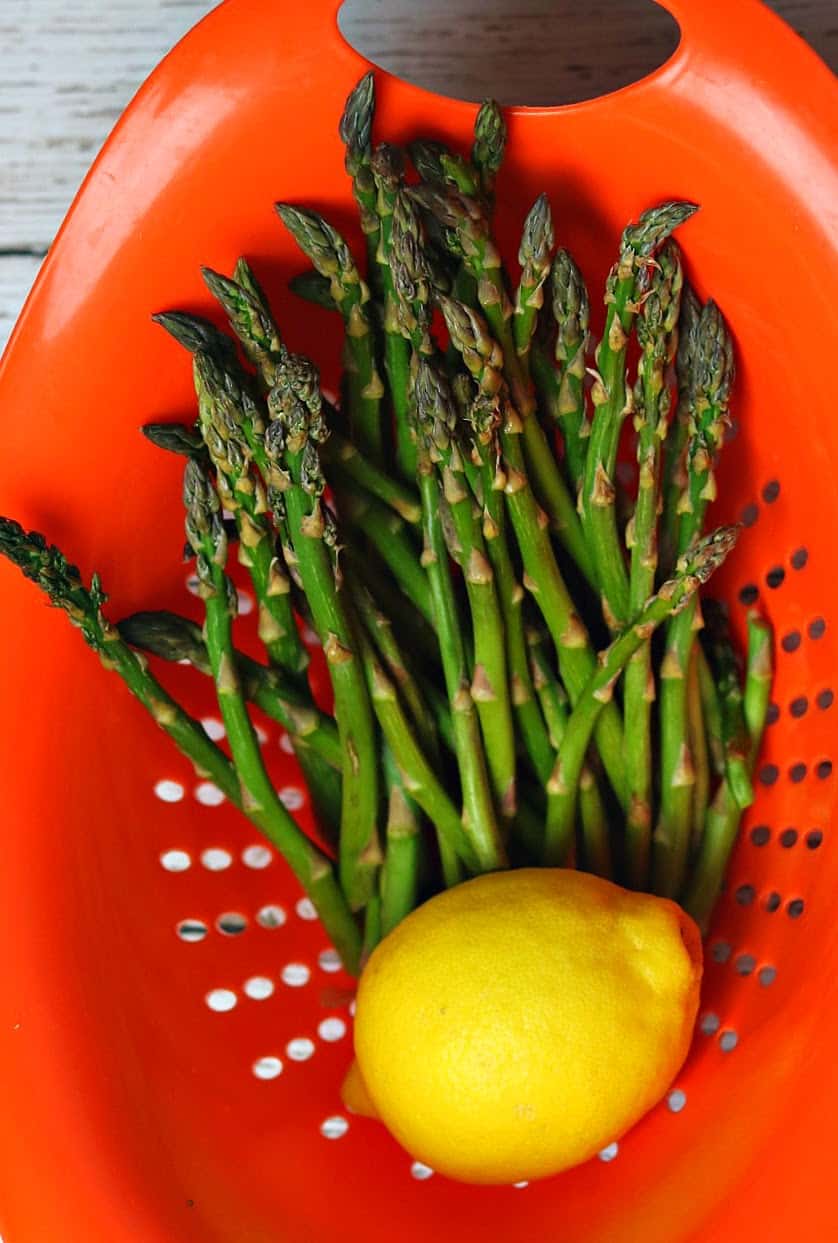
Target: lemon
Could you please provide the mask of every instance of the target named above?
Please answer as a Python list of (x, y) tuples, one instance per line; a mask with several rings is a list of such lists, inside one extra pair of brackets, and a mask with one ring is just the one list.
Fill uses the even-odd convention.
[(585, 1160), (621, 1135), (662, 1097), (686, 1057), (697, 1009), (701, 969), (701, 936), (691, 920), (674, 902), (628, 891), (594, 876), (562, 869), (523, 869), (485, 875), (439, 894), (412, 913), (374, 951), (362, 974), (356, 1003), (355, 1044), (357, 1064), (346, 1081), (345, 1101), (359, 1112), (377, 1115), (411, 1155), (450, 1177), (474, 1183), (509, 1183), (549, 1176)]

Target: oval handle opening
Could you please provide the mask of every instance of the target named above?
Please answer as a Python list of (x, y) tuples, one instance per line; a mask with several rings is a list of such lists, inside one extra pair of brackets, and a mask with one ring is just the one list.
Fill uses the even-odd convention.
[(406, 81), (443, 96), (476, 101), (491, 96), (504, 105), (553, 106), (589, 100), (640, 81), (664, 64), (676, 50), (680, 39), (679, 25), (667, 10), (653, 0), (611, 0), (588, 6), (571, 0), (425, 0), (345, 0), (338, 13), (338, 26), (346, 41), (373, 64)]

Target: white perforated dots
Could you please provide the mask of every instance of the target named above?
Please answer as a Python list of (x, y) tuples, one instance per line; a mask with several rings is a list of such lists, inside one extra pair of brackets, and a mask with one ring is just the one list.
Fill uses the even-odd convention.
[(177, 926), (177, 934), (181, 940), (190, 943), (196, 943), (205, 939), (208, 933), (207, 925), (203, 921), (195, 919), (188, 919), (180, 922)]
[(681, 1089), (674, 1089), (669, 1094), (667, 1098), (667, 1105), (671, 1112), (678, 1113), (682, 1111), (686, 1104), (686, 1093)]
[(418, 1181), (424, 1181), (432, 1177), (434, 1173), (433, 1169), (420, 1161), (414, 1161), (411, 1165), (410, 1170), (411, 1176)]
[(259, 870), (263, 869), (269, 866), (273, 857), (271, 850), (265, 846), (256, 844), (245, 848), (242, 853), (242, 861), (244, 865), (252, 869)]
[(246, 616), (252, 612), (254, 608), (254, 599), (249, 593), (241, 589), (237, 591), (238, 605), (238, 611), (241, 616)]
[(347, 1029), (346, 1024), (340, 1017), (331, 1017), (321, 1021), (318, 1027), (318, 1034), (321, 1039), (328, 1043), (336, 1042), (343, 1038)]
[(318, 963), (321, 970), (328, 973), (334, 973), (340, 971), (342, 967), (342, 962), (338, 953), (335, 949), (330, 948), (322, 951), (318, 957)]
[(310, 980), (310, 969), (305, 964), (299, 963), (290, 963), (282, 968), (281, 976), (282, 982), (291, 987), (299, 987), (305, 985)]
[(212, 717), (206, 717), (202, 719), (201, 723), (206, 733), (210, 739), (217, 742), (225, 737), (225, 728), (222, 722), (218, 718)]
[(247, 926), (247, 920), (245, 916), (237, 912), (225, 912), (219, 916), (216, 922), (216, 927), (218, 931), (227, 936), (236, 936), (244, 932)]
[(326, 1138), (332, 1140), (338, 1139), (344, 1136), (347, 1132), (349, 1128), (349, 1121), (344, 1117), (339, 1115), (335, 1115), (326, 1118), (321, 1124), (320, 1129), (321, 1134)]
[(230, 867), (233, 861), (232, 855), (228, 850), (221, 848), (208, 848), (201, 853), (201, 864), (209, 871), (216, 872), (225, 870)]
[(287, 733), (282, 733), (280, 736), (278, 741), (280, 749), (286, 754), (293, 755), (294, 751), (292, 741)]
[(168, 779), (163, 779), (156, 782), (154, 786), (154, 794), (160, 800), (167, 803), (176, 803), (180, 801), (184, 798), (185, 790), (183, 785), (179, 782)]
[(604, 1162), (607, 1163), (615, 1159), (619, 1151), (619, 1144), (615, 1141), (603, 1148), (598, 1154), (599, 1159)]
[(271, 1080), (276, 1078), (282, 1073), (283, 1067), (283, 1063), (278, 1057), (272, 1056), (263, 1056), (255, 1061), (252, 1066), (252, 1071), (255, 1077), (262, 1080)]
[(264, 1000), (272, 996), (275, 990), (275, 986), (272, 980), (267, 977), (261, 976), (255, 976), (248, 979), (243, 986), (243, 990), (247, 997), (256, 1001)]
[(309, 898), (303, 896), (296, 904), (295, 909), (298, 916), (302, 919), (308, 921), (312, 921), (317, 919), (317, 913), (313, 904)]
[(205, 781), (198, 784), (195, 789), (194, 794), (197, 801), (202, 805), (215, 807), (221, 805), (225, 800), (225, 795), (213, 782)]
[(315, 1049), (315, 1045), (309, 1038), (303, 1037), (299, 1037), (291, 1040), (286, 1047), (286, 1054), (292, 1061), (301, 1062), (309, 1060), (313, 1056)]
[(267, 904), (258, 911), (256, 918), (260, 926), (267, 929), (275, 929), (280, 927), (286, 923), (287, 915), (283, 907), (277, 904)]
[(236, 995), (233, 991), (228, 989), (218, 988), (210, 991), (205, 998), (206, 1003), (209, 1009), (215, 1012), (220, 1013), (228, 1012), (235, 1008), (237, 1004), (237, 999)]
[(161, 854), (160, 859), (161, 866), (166, 870), (170, 872), (183, 872), (189, 869), (192, 861), (190, 855), (185, 851), (177, 849), (172, 849)]
[(299, 810), (305, 805), (305, 797), (302, 791), (296, 787), (289, 786), (280, 789), (279, 794), (280, 800), (288, 811), (294, 811)]

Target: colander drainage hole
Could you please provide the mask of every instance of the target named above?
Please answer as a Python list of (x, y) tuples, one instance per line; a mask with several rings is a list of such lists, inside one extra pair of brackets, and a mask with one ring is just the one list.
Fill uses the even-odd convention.
[(238, 611), (241, 616), (249, 615), (254, 610), (254, 599), (249, 593), (241, 589), (237, 590), (238, 604)]
[(209, 1009), (217, 1013), (225, 1013), (233, 1010), (236, 1006), (238, 1000), (236, 994), (232, 990), (220, 988), (211, 990), (204, 998)]
[(296, 787), (289, 786), (280, 789), (279, 794), (280, 800), (288, 811), (296, 811), (301, 809), (305, 804), (305, 796), (302, 790)]
[(669, 1094), (667, 1098), (667, 1106), (672, 1113), (680, 1113), (684, 1108), (687, 1100), (686, 1093), (681, 1089), (674, 1089)]
[(208, 781), (200, 782), (195, 788), (194, 795), (197, 802), (204, 806), (214, 807), (219, 806), (225, 802), (225, 797), (222, 791), (213, 783)]
[(313, 1055), (315, 1051), (315, 1046), (313, 1041), (305, 1037), (298, 1037), (289, 1041), (286, 1047), (286, 1054), (292, 1061), (301, 1062), (309, 1060)]
[(781, 646), (786, 653), (790, 654), (798, 650), (802, 641), (802, 637), (799, 630), (793, 630), (783, 635), (781, 642)]
[(727, 941), (717, 941), (711, 948), (711, 954), (713, 959), (716, 963), (723, 964), (729, 960), (732, 951), (731, 946)]
[(246, 980), (243, 987), (243, 991), (248, 998), (258, 1001), (264, 1000), (269, 998), (274, 994), (275, 986), (272, 980), (267, 977), (261, 976), (254, 976)]
[(804, 547), (800, 547), (793, 552), (790, 558), (790, 563), (793, 569), (797, 571), (804, 569), (808, 561), (808, 550)]
[(781, 847), (788, 849), (792, 848), (798, 841), (798, 833), (796, 829), (789, 827), (782, 831), (779, 839)]
[(411, 1165), (410, 1170), (411, 1176), (418, 1181), (425, 1181), (432, 1177), (434, 1173), (433, 1169), (420, 1161), (414, 1161)]
[(318, 964), (321, 970), (327, 973), (334, 973), (340, 971), (343, 965), (339, 955), (335, 949), (331, 948), (322, 951), (318, 956)]
[(727, 1053), (733, 1051), (738, 1044), (739, 1037), (737, 1032), (733, 1029), (727, 1029), (721, 1033), (719, 1040), (719, 1045), (722, 1052)]
[(343, 1019), (335, 1016), (324, 1019), (319, 1023), (317, 1031), (320, 1038), (327, 1043), (334, 1043), (342, 1039), (345, 1035), (347, 1030), (347, 1026)]
[(187, 870), (191, 867), (192, 861), (191, 856), (185, 851), (177, 849), (172, 849), (161, 854), (160, 859), (161, 866), (167, 871), (174, 873), (183, 872)]
[(317, 919), (317, 913), (313, 904), (309, 898), (305, 897), (297, 901), (295, 908), (298, 917), (306, 921), (313, 921)]
[(257, 923), (263, 928), (270, 930), (274, 930), (284, 925), (287, 919), (287, 914), (283, 907), (277, 904), (267, 904), (259, 909), (256, 916)]
[(290, 987), (301, 987), (308, 983), (311, 974), (308, 966), (302, 963), (292, 962), (283, 967), (281, 973), (281, 978), (284, 984)]
[(767, 965), (759, 969), (758, 976), (758, 981), (761, 987), (768, 987), (775, 982), (777, 972), (776, 966)]
[(612, 1161), (617, 1157), (619, 1150), (619, 1144), (615, 1141), (603, 1148), (598, 1154), (599, 1159), (603, 1162), (607, 1163)]
[(792, 700), (789, 706), (790, 715), (796, 719), (802, 718), (808, 710), (809, 704), (806, 696), (800, 696)]
[(736, 974), (742, 977), (750, 976), (753, 972), (756, 966), (756, 960), (754, 956), (750, 954), (742, 954), (737, 956), (734, 962), (734, 967)]
[(796, 898), (787, 903), (786, 912), (789, 918), (796, 919), (803, 915), (805, 907), (804, 899), (800, 898)]
[(334, 1115), (324, 1119), (320, 1126), (320, 1133), (326, 1138), (330, 1140), (336, 1140), (342, 1138), (347, 1132), (349, 1128), (349, 1122), (345, 1117), (338, 1115)]
[(822, 711), (828, 710), (832, 705), (834, 701), (834, 692), (827, 688), (818, 693), (816, 700), (817, 707)]
[(706, 1012), (700, 1017), (699, 1026), (701, 1033), (708, 1036), (714, 1035), (718, 1030), (720, 1026), (720, 1020), (718, 1015), (714, 1012)]
[(780, 494), (780, 485), (778, 481), (772, 480), (765, 485), (762, 490), (762, 499), (767, 504), (771, 504), (777, 501)]
[(819, 848), (823, 841), (823, 833), (819, 830), (812, 830), (807, 833), (805, 841), (806, 845), (809, 850), (815, 850)]
[(212, 717), (204, 717), (201, 722), (205, 732), (212, 741), (221, 741), (225, 736), (225, 728), (222, 722), (218, 718)]
[(756, 888), (751, 884), (743, 884), (737, 888), (735, 895), (735, 899), (738, 904), (744, 906), (752, 904), (756, 896)]
[(179, 782), (168, 779), (161, 779), (154, 784), (154, 794), (160, 800), (167, 803), (174, 803), (182, 801), (185, 794), (185, 787)]
[(818, 617), (809, 623), (807, 630), (808, 635), (810, 639), (815, 640), (822, 638), (826, 630), (826, 622), (822, 617)]
[(196, 943), (205, 939), (208, 933), (208, 927), (203, 921), (190, 919), (186, 919), (181, 921), (177, 926), (177, 934), (180, 939), (188, 943)]
[(219, 932), (226, 936), (238, 936), (246, 930), (248, 921), (245, 916), (237, 912), (225, 912), (218, 917), (216, 921), (216, 927)]
[(750, 839), (752, 844), (757, 847), (761, 847), (766, 845), (770, 839), (771, 831), (769, 827), (762, 825), (754, 827), (750, 833)]
[(225, 870), (231, 866), (233, 862), (233, 856), (228, 850), (221, 848), (208, 848), (201, 853), (201, 862), (205, 869), (212, 872), (217, 872)]
[(292, 742), (288, 734), (283, 732), (279, 737), (278, 742), (279, 747), (285, 754), (292, 755), (294, 754), (294, 750)]
[(271, 850), (267, 847), (259, 844), (255, 844), (245, 848), (242, 852), (241, 858), (244, 865), (249, 868), (256, 870), (261, 870), (269, 866), (274, 858)]
[(252, 1066), (252, 1072), (257, 1079), (268, 1081), (276, 1078), (283, 1072), (283, 1064), (280, 1058), (273, 1056), (263, 1056), (256, 1060)]

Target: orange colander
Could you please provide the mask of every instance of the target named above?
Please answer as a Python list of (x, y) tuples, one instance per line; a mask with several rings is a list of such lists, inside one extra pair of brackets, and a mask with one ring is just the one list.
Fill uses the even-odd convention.
[[(1, 565), (2, 833), (0, 900), (6, 943), (0, 966), (0, 1231), (7, 1243), (288, 1243), (561, 1240), (565, 1243), (665, 1243), (828, 1239), (833, 1236), (838, 988), (838, 843), (834, 839), (838, 619), (834, 532), (838, 524), (836, 384), (835, 82), (817, 58), (756, 0), (666, 0), (684, 36), (674, 56), (653, 75), (610, 96), (563, 108), (514, 110), (499, 209), (507, 243), (538, 190), (550, 191), (560, 234), (594, 284), (602, 282), (622, 224), (653, 200), (695, 197), (703, 210), (682, 232), (698, 294), (718, 299), (738, 337), (737, 436), (724, 455), (719, 519), (741, 518), (749, 528), (722, 583), (740, 631), (745, 602), (758, 596), (776, 626), (778, 673), (756, 804), (748, 814), (710, 937), (703, 1003), (691, 1057), (666, 1101), (587, 1166), (537, 1186), (487, 1189), (461, 1187), (416, 1164), (378, 1126), (343, 1112), (337, 1090), (351, 1053), (351, 984), (283, 864), (205, 785), (29, 584)], [(339, 346), (317, 311), (296, 302), (284, 286), (301, 262), (271, 211), (276, 198), (315, 203), (358, 240), (336, 127), (345, 95), (366, 66), (336, 31), (337, 0), (229, 0), (185, 39), (141, 89), (90, 174), (43, 269), (0, 368), (0, 509), (49, 534), (110, 586), (114, 617), (140, 607), (188, 607), (188, 585), (176, 567), (182, 539), (178, 464), (159, 456), (137, 432), (144, 420), (192, 410), (189, 362), (149, 320), (150, 311), (174, 306), (209, 313), (198, 265), (227, 269), (245, 252), (275, 299), (289, 343), (316, 356), (333, 379)], [(432, 125), (445, 140), (465, 141), (474, 108), (378, 75), (380, 128), (395, 142)], [(307, 822), (306, 796), (282, 735), (264, 721), (264, 746), (285, 801)], [(209, 691), (191, 669), (174, 669), (175, 690), (215, 728)]]

